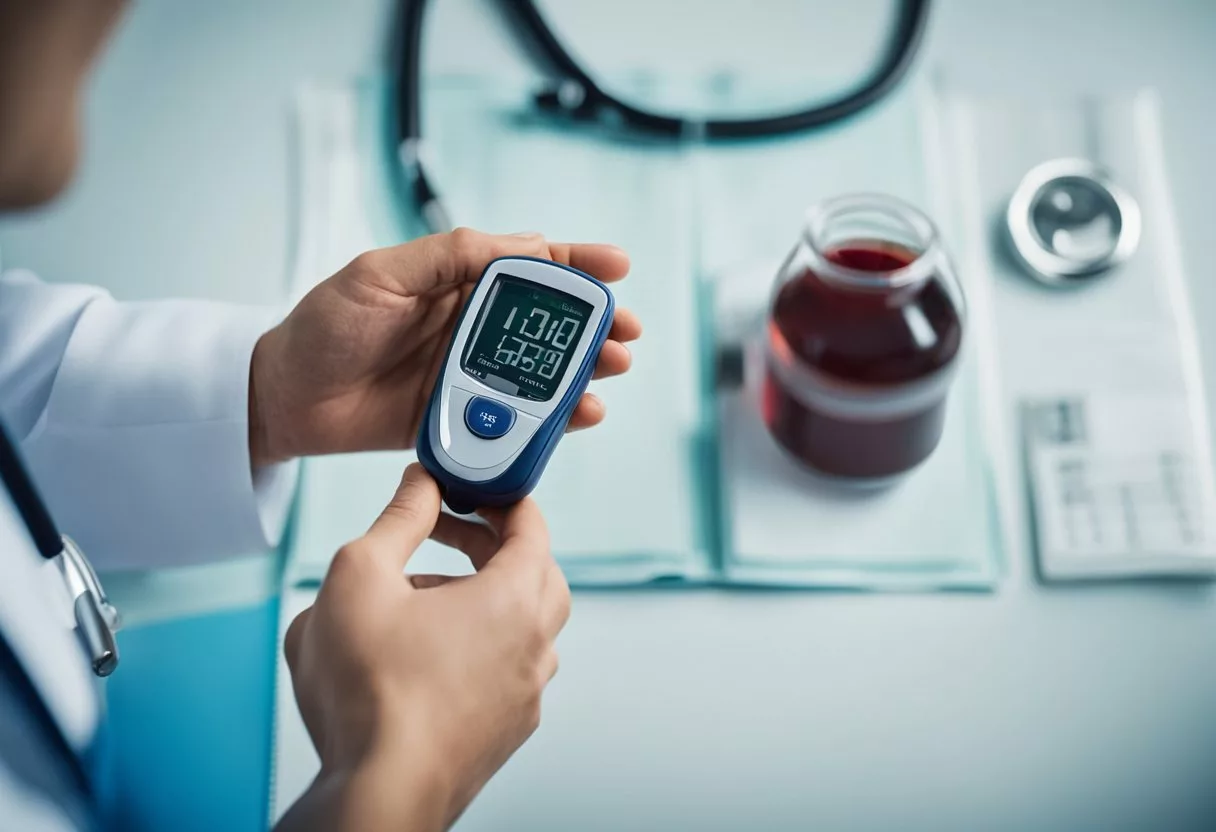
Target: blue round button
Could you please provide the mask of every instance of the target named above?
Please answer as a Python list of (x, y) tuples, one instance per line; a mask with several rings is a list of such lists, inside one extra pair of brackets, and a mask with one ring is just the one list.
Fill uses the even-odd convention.
[(485, 439), (493, 439), (501, 437), (509, 431), (515, 420), (515, 411), (510, 407), (495, 400), (480, 396), (474, 396), (468, 403), (465, 410), (465, 421), (468, 428), (473, 434)]

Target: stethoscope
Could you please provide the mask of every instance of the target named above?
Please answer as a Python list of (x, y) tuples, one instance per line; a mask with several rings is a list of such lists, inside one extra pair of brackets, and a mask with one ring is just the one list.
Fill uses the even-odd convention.
[[(791, 112), (752, 118), (704, 118), (659, 112), (627, 103), (602, 88), (563, 47), (531, 0), (498, 0), (506, 16), (549, 81), (532, 99), (537, 111), (567, 123), (593, 123), (607, 129), (671, 140), (748, 140), (808, 131), (838, 123), (872, 106), (892, 91), (907, 73), (924, 37), (930, 0), (901, 0), (888, 46), (872, 74), (856, 88), (834, 100)], [(424, 168), (421, 114), (421, 54), (423, 19), (427, 0), (400, 0), (395, 63), (398, 152), (409, 198), (432, 233), (451, 229), (452, 222)]]
[(119, 655), (115, 635), (121, 625), (120, 615), (109, 600), (91, 564), (74, 541), (59, 532), (4, 427), (0, 424), (0, 482), (8, 492), (39, 553), (46, 559), (56, 564), (72, 600), (77, 635), (95, 673), (99, 677), (109, 676), (118, 665)]
[(1041, 285), (1054, 289), (1068, 289), (1086, 286), (1095, 279), (1111, 273), (1135, 254), (1141, 238), (1142, 220), (1139, 204), (1131, 194), (1117, 183), (1111, 171), (1093, 161), (1077, 158), (1059, 158), (1040, 163), (1024, 175), (1008, 202), (1003, 219), (1005, 243), (1023, 272)]
[[(930, 0), (901, 0), (887, 48), (871, 75), (852, 91), (828, 102), (800, 110), (754, 118), (705, 118), (658, 112), (625, 102), (600, 86), (563, 46), (531, 0), (498, 0), (508, 21), (549, 82), (532, 98), (537, 112), (566, 123), (595, 124), (605, 129), (669, 140), (748, 140), (813, 130), (840, 122), (868, 108), (890, 93), (907, 73), (924, 37)], [(1027, 275), (1045, 287), (1060, 288), (1082, 286), (1128, 260), (1139, 246), (1141, 220), (1137, 203), (1102, 166), (1078, 158), (1047, 161), (1028, 172), (1009, 201), (1003, 224), (1004, 245)], [(421, 55), (423, 20), (427, 0), (401, 0), (398, 11), (395, 63), (397, 148), (407, 196), (431, 232), (451, 230), (452, 221), (425, 169), (421, 115)]]

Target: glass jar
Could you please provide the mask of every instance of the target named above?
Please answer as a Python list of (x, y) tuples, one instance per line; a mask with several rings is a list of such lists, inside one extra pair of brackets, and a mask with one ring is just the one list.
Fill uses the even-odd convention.
[(795, 458), (822, 473), (852, 480), (886, 479), (912, 469), (930, 455), (941, 438), (948, 390), (956, 369), (962, 343), (965, 311), (962, 292), (931, 221), (915, 208), (891, 196), (862, 194), (833, 198), (809, 210), (803, 234), (779, 272), (769, 308), (764, 344), (765, 366), (761, 400), (762, 417), (777, 442)]

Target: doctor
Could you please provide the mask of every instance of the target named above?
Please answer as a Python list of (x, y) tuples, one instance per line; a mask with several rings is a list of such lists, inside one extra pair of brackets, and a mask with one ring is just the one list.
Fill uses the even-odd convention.
[[(74, 538), (101, 569), (178, 565), (275, 545), (290, 498), (297, 457), (315, 454), (409, 446), (460, 306), (486, 262), (502, 255), (536, 255), (564, 261), (611, 281), (628, 271), (626, 255), (611, 246), (553, 244), (538, 235), (493, 236), (462, 230), (363, 255), (312, 291), (282, 322), (261, 310), (194, 301), (122, 303), (87, 285), (48, 285), (20, 270), (0, 274), (0, 701), (0, 830), (96, 829), (105, 827), (104, 787), (94, 775), (102, 713), (94, 671), (110, 670), (98, 598), (69, 589), (64, 573), (82, 576), (60, 553), (59, 529)], [(316, 781), (282, 821), (283, 829), (444, 829), (538, 724), (540, 692), (557, 668), (553, 643), (569, 612), (569, 590), (550, 556), (544, 520), (531, 500), (474, 524), (441, 514), (436, 485), (412, 465), (374, 527), (338, 552), (315, 605), (292, 623), (285, 646), (297, 700), (323, 765)], [(76, 159), (78, 104), (87, 69), (121, 9), (121, 0), (0, 0), (0, 210), (13, 211), (48, 202), (67, 184)], [(401, 576), (412, 551), (429, 536), (465, 551), (479, 572), (459, 581)], [(631, 363), (625, 343), (641, 334), (636, 317), (619, 309), (597, 375), (622, 374)], [(571, 427), (589, 427), (604, 418), (603, 403), (589, 394), (575, 411)]]

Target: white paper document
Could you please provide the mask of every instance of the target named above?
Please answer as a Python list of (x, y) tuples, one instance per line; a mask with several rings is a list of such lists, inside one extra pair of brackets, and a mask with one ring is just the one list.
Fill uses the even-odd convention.
[(1216, 572), (1216, 550), (1210, 533), (1210, 470), (1198, 451), (1186, 397), (1164, 395), (1108, 394), (1027, 402), (1023, 415), (1027, 457), (1041, 569), (1047, 578)]
[[(1027, 534), (1042, 578), (1056, 580), (1216, 574), (1216, 541), (1212, 532), (1215, 504), (1210, 433), (1197, 338), (1167, 182), (1158, 101), (1151, 92), (1069, 101), (1011, 99), (944, 91), (937, 105), (943, 150), (952, 172), (943, 186), (961, 240), (960, 269), (988, 275), (1004, 405), (1012, 415), (1008, 448), (1017, 456), (1018, 485), (1006, 491), (1010, 508), (1025, 499), (1026, 507), (1009, 526)], [(1139, 204), (1143, 225), (1138, 249), (1125, 264), (1072, 290), (1052, 290), (1032, 282), (1004, 249), (990, 221), (1000, 217), (1020, 179), (1036, 164), (1061, 157), (1081, 157), (1101, 165)]]

